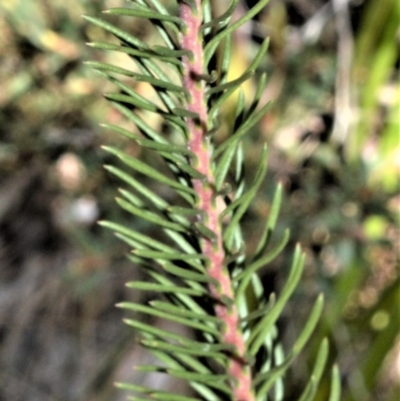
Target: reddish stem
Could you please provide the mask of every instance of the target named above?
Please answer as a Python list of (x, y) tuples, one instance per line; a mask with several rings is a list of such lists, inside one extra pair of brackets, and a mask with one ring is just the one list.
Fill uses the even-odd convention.
[[(182, 30), (181, 44), (183, 49), (192, 51), (192, 56), (183, 56), (184, 73), (183, 84), (188, 94), (187, 106), (188, 110), (197, 114), (199, 118), (188, 118), (189, 137), (188, 144), (189, 148), (197, 157), (194, 167), (208, 178), (205, 180), (193, 179), (193, 186), (198, 196), (197, 208), (205, 212), (202, 223), (215, 234), (215, 239), (201, 238), (201, 245), (203, 254), (208, 257), (209, 262), (207, 270), (209, 275), (216, 280), (220, 285), (210, 285), (210, 291), (217, 301), (215, 308), (215, 314), (225, 322), (225, 328), (223, 332), (221, 341), (233, 346), (235, 350), (230, 359), (228, 367), (228, 374), (232, 379), (231, 384), (233, 395), (233, 401), (255, 401), (255, 396), (251, 388), (251, 369), (246, 361), (245, 350), (245, 342), (239, 324), (239, 316), (237, 308), (234, 302), (234, 293), (229, 273), (224, 263), (225, 255), (222, 236), (222, 229), (219, 219), (219, 213), (216, 206), (216, 195), (214, 191), (214, 175), (211, 157), (211, 148), (207, 132), (207, 109), (205, 93), (205, 85), (201, 78), (207, 72), (203, 60), (203, 47), (201, 29), (202, 17), (201, 0), (195, 0), (196, 8), (184, 3), (180, 4), (180, 15), (186, 26)], [(231, 304), (225, 300), (232, 300)]]

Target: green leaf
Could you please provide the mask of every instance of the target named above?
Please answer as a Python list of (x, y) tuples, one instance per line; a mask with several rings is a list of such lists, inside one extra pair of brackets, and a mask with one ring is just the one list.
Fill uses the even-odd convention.
[(203, 259), (204, 260), (208, 260), (206, 256), (199, 254), (183, 254), (177, 251), (173, 253), (174, 252), (157, 252), (152, 250), (140, 249), (136, 249), (132, 252), (141, 258), (157, 260), (162, 266), (165, 261), (173, 260), (184, 261), (199, 271), (204, 272), (205, 268), (202, 264), (199, 263), (199, 260)]
[(274, 197), (272, 203), (269, 213), (267, 223), (258, 243), (254, 257), (256, 260), (264, 250), (269, 241), (270, 236), (274, 229), (278, 218), (283, 194), (283, 188), (282, 183), (279, 183), (275, 191)]
[[(220, 83), (223, 83), (227, 81), (229, 75), (229, 71), (231, 66), (232, 42), (232, 40), (231, 36), (228, 36), (223, 43), (221, 59), (220, 78)], [(211, 108), (209, 112), (210, 116), (214, 117), (213, 116), (213, 111), (212, 113), (213, 108)]]
[(178, 0), (178, 2), (181, 2), (186, 4), (190, 6), (193, 11), (196, 12), (197, 10), (197, 5), (195, 1), (196, 0)]
[(267, 84), (267, 77), (266, 73), (262, 73), (258, 80), (257, 81), (257, 85), (256, 92), (252, 101), (252, 102), (247, 111), (244, 115), (244, 120), (246, 120), (257, 108), (264, 93), (265, 93), (265, 89)]
[(139, 393), (149, 394), (151, 397), (151, 399), (156, 399), (168, 401), (201, 401), (191, 397), (182, 396), (172, 393), (156, 391), (154, 389), (142, 386), (125, 383), (115, 383), (116, 387), (122, 389)]
[(195, 222), (197, 223), (194, 223), (194, 227), (195, 231), (197, 231), (199, 236), (201, 236), (212, 241), (216, 241), (217, 237), (216, 233), (203, 224), (199, 222)]
[[(191, 195), (197, 198), (197, 193), (193, 189), (179, 183), (171, 179), (160, 173), (155, 169), (147, 164), (139, 160), (128, 155), (124, 152), (112, 147), (105, 146), (101, 147), (108, 152), (116, 156), (127, 165), (137, 171), (155, 180), (168, 186), (176, 189), (185, 194)], [(184, 199), (192, 201), (192, 199), (184, 195)]]
[(152, 349), (159, 349), (165, 351), (169, 353), (180, 353), (184, 354), (193, 355), (197, 357), (206, 357), (213, 358), (216, 360), (221, 360), (225, 361), (228, 359), (227, 355), (223, 354), (219, 352), (210, 350), (213, 345), (206, 344), (202, 347), (186, 347), (182, 345), (175, 345), (161, 341), (151, 340), (142, 340), (141, 343), (146, 347)]
[(192, 118), (198, 120), (200, 120), (200, 118), (198, 114), (189, 110), (181, 108), (175, 108), (171, 111), (177, 116), (189, 118)]
[(232, 215), (228, 225), (224, 231), (223, 238), (226, 243), (228, 248), (231, 247), (234, 235), (234, 231), (253, 200), (255, 195), (259, 188), (265, 176), (267, 168), (267, 151), (266, 146), (264, 146), (259, 165), (254, 181), (252, 185), (247, 192), (243, 195), (236, 201), (232, 202), (224, 211), (221, 216), (228, 214), (233, 209), (233, 215)]
[(176, 50), (167, 48), (163, 46), (155, 45), (150, 48), (154, 51), (154, 52), (163, 56), (170, 57), (180, 57), (185, 56), (192, 57), (193, 55), (191, 51), (189, 50)]
[[(200, 254), (184, 254), (176, 252), (176, 253), (155, 252), (151, 251), (152, 252), (142, 251), (134, 251), (135, 254), (141, 257), (153, 259), (177, 260), (189, 261), (195, 259), (204, 260), (208, 260), (208, 257), (204, 255)], [(203, 271), (203, 268), (200, 269)]]
[(120, 198), (115, 199), (119, 205), (124, 209), (130, 213), (150, 222), (157, 225), (177, 231), (186, 232), (186, 228), (179, 224), (165, 219), (161, 216), (148, 210), (143, 209), (132, 204), (127, 202)]
[(148, 103), (140, 102), (137, 97), (133, 97), (128, 95), (126, 95), (119, 93), (105, 93), (104, 96), (106, 99), (114, 102), (123, 103), (127, 103), (132, 105), (136, 108), (153, 112), (161, 114), (161, 110), (159, 109), (153, 104)]
[(157, 392), (152, 392), (151, 396), (153, 399), (165, 401), (202, 401), (197, 398), (190, 397), (179, 395), (175, 393)]
[(320, 294), (317, 299), (312, 310), (308, 319), (301, 333), (298, 337), (293, 347), (293, 352), (296, 354), (300, 352), (300, 351), (308, 340), (313, 332), (320, 318), (322, 311), (324, 303), (324, 298), (322, 294)]
[(232, 390), (222, 381), (226, 381), (228, 377), (227, 375), (221, 375), (213, 374), (207, 375), (203, 373), (195, 373), (179, 370), (168, 369), (166, 372), (173, 377), (179, 378), (187, 381), (194, 382), (203, 383), (210, 387), (214, 388), (228, 395), (232, 395)]
[(190, 236), (184, 236), (174, 231), (169, 230), (165, 230), (165, 232), (180, 248), (180, 249), (189, 254), (193, 254), (197, 253), (196, 246), (191, 243), (190, 242)]
[(143, 386), (127, 383), (116, 382), (115, 385), (118, 388), (130, 391), (138, 392), (143, 393), (151, 393), (153, 390), (150, 388), (145, 387)]
[(114, 175), (116, 176), (125, 182), (138, 192), (140, 193), (154, 204), (158, 209), (163, 210), (170, 206), (164, 199), (163, 199), (150, 190), (149, 188), (145, 186), (130, 175), (119, 169), (113, 166), (105, 165), (104, 168)]
[(164, 143), (168, 143), (166, 139), (159, 133), (153, 129), (140, 117), (135, 113), (130, 110), (126, 107), (116, 102), (111, 101), (110, 103), (120, 112), (131, 121), (135, 123), (136, 126), (140, 129), (144, 136), (152, 139), (157, 142)]
[(330, 392), (329, 401), (340, 401), (341, 393), (341, 382), (339, 369), (336, 363), (333, 367), (332, 372), (331, 387)]
[[(266, 150), (266, 146), (263, 146), (263, 153), (259, 163), (258, 169), (252, 184), (250, 188), (246, 193), (242, 195), (237, 198), (226, 207), (220, 215), (220, 219), (222, 219), (226, 216), (235, 211), (235, 209), (240, 208), (241, 204), (245, 202), (247, 204), (252, 201), (251, 196), (254, 195), (264, 176), (266, 172), (267, 165)], [(252, 188), (256, 189), (251, 192)]]
[(113, 34), (117, 37), (128, 43), (141, 50), (148, 50), (149, 46), (142, 41), (129, 34), (125, 31), (101, 19), (85, 15), (81, 16), (91, 23)]
[(266, 265), (270, 262), (277, 257), (284, 248), (288, 242), (289, 238), (289, 230), (287, 229), (284, 234), (280, 242), (268, 253), (244, 268), (243, 272), (234, 277), (234, 281), (239, 282), (239, 286), (237, 290), (237, 296), (239, 300), (246, 290), (246, 289), (250, 282), (252, 277), (258, 270)]
[(187, 319), (182, 317), (169, 314), (163, 311), (162, 312), (151, 307), (143, 305), (127, 302), (123, 302), (116, 305), (118, 307), (134, 311), (139, 312), (145, 313), (149, 315), (159, 317), (168, 320), (174, 321), (181, 324), (204, 332), (209, 333), (217, 337), (220, 337), (220, 332), (214, 328), (204, 324)]
[(168, 90), (169, 91), (181, 93), (186, 93), (186, 89), (179, 85), (176, 85), (166, 80), (158, 79), (148, 75), (144, 75), (136, 74), (134, 77), (136, 81), (150, 83), (155, 89), (159, 88)]
[(183, 342), (187, 340), (187, 338), (178, 334), (165, 330), (159, 328), (153, 324), (146, 324), (138, 320), (128, 319), (124, 319), (124, 321), (127, 325), (136, 329), (142, 333), (147, 333), (158, 338), (163, 339), (167, 339), (179, 342)]
[[(169, 82), (173, 83), (173, 75), (167, 70), (158, 64), (155, 60), (149, 59), (142, 59), (142, 65), (138, 65), (142, 67), (143, 74), (151, 76), (154, 76), (162, 81)], [(156, 91), (159, 97), (168, 108), (171, 111), (175, 106), (175, 105), (169, 93), (165, 91)]]
[[(169, 15), (168, 11), (164, 6), (159, 0), (146, 0), (147, 3), (151, 3), (156, 11), (157, 11), (163, 15)], [(168, 28), (178, 36), (180, 35), (180, 31), (175, 24), (168, 21), (161, 21), (163, 26), (167, 27)], [(158, 30), (165, 41), (168, 44), (173, 48), (173, 44), (168, 40), (170, 37), (167, 31), (161, 27), (157, 26)], [(128, 0), (135, 4), (135, 5), (138, 3), (142, 4), (146, 4), (144, 0)]]
[[(118, 79), (108, 73), (105, 67), (101, 69), (102, 68), (94, 67), (94, 68), (97, 73), (105, 78), (114, 84), (118, 87), (124, 92), (128, 94), (128, 95), (117, 93), (104, 94), (105, 97), (113, 103), (112, 101), (120, 103), (129, 103), (133, 105), (137, 108), (146, 110), (158, 113), (162, 115), (169, 114), (164, 111), (158, 106), (154, 103), (150, 101), (146, 98), (140, 95), (133, 89), (128, 85), (122, 82)], [(135, 73), (132, 73), (128, 76), (135, 77), (139, 75)], [(144, 123), (140, 124), (135, 121), (135, 122), (140, 128)], [(138, 117), (135, 119), (138, 120)]]
[(269, 300), (267, 305), (262, 304), (259, 309), (255, 310), (256, 311), (251, 312), (244, 317), (240, 319), (241, 324), (242, 323), (248, 323), (254, 320), (264, 316), (267, 314), (275, 303), (276, 302), (276, 298), (275, 293), (271, 293), (269, 297)]
[(133, 289), (148, 291), (153, 291), (159, 293), (173, 293), (189, 295), (195, 296), (199, 297), (208, 294), (207, 289), (201, 290), (193, 289), (189, 288), (174, 286), (159, 284), (147, 282), (136, 281), (134, 282), (127, 282), (126, 286)]
[(208, 275), (207, 275), (203, 273), (199, 273), (193, 272), (187, 269), (178, 267), (171, 264), (165, 264), (163, 265), (163, 269), (167, 272), (181, 278), (186, 280), (195, 281), (200, 283), (217, 284), (217, 281)]
[(164, 62), (181, 69), (183, 68), (182, 63), (178, 58), (172, 57), (161, 56), (161, 55), (153, 52), (150, 48), (147, 50), (140, 50), (131, 48), (127, 46), (114, 44), (106, 42), (88, 42), (87, 45), (93, 48), (109, 51), (115, 51), (127, 54), (131, 56), (136, 60), (145, 59), (156, 59)]
[[(268, 392), (277, 380), (285, 374), (285, 373), (292, 364), (295, 358), (299, 353), (292, 351), (285, 359), (282, 363), (269, 371), (258, 375), (254, 380), (254, 386), (261, 385), (257, 393), (257, 399), (264, 399)], [(322, 342), (317, 354), (316, 364), (319, 368), (324, 366), (326, 362), (328, 355), (328, 343), (325, 338)]]
[[(188, 156), (193, 159), (197, 159), (197, 156), (190, 150), (182, 146), (175, 145), (156, 142), (139, 138), (137, 139), (138, 144), (144, 147), (165, 153), (170, 153), (176, 155), (180, 154), (186, 156)], [(206, 177), (200, 173), (196, 169), (196, 177)]]
[(142, 10), (135, 8), (112, 8), (104, 11), (102, 13), (114, 15), (129, 16), (146, 18), (150, 20), (158, 20), (172, 22), (178, 25), (184, 24), (181, 18), (155, 12), (156, 11), (148, 11)]
[[(210, 370), (203, 365), (194, 358), (188, 355), (178, 354), (176, 358), (172, 357), (165, 352), (160, 351), (156, 350), (152, 350), (152, 352), (160, 361), (164, 362), (167, 367), (177, 370), (181, 370), (191, 368), (194, 372), (198, 372), (204, 374), (209, 374)], [(195, 387), (192, 383), (190, 384), (204, 394), (212, 395), (213, 393), (211, 391), (207, 391), (208, 388), (202, 385), (197, 385), (197, 383)], [(149, 338), (152, 338), (150, 334), (145, 336)]]
[(231, 25), (223, 30), (212, 38), (207, 44), (204, 50), (204, 57), (205, 63), (207, 66), (209, 62), (222, 40), (228, 37), (242, 25), (248, 21), (261, 11), (264, 6), (270, 1), (268, 0), (261, 0), (240, 18)]
[(231, 389), (225, 384), (223, 382), (228, 380), (228, 375), (209, 374), (194, 372), (189, 372), (185, 370), (181, 369), (173, 369), (164, 367), (160, 367), (155, 365), (142, 365), (134, 368), (135, 370), (141, 372), (157, 372), (166, 373), (173, 377), (179, 378), (184, 380), (196, 382), (203, 383), (216, 388), (226, 393), (227, 394), (231, 394)]
[(305, 255), (301, 253), (299, 244), (296, 248), (289, 277), (283, 288), (280, 296), (268, 315), (263, 318), (253, 330), (247, 341), (248, 348), (251, 355), (255, 355), (263, 343), (265, 337), (272, 326), (276, 321), (284, 308), (289, 298), (295, 289), (300, 279), (304, 265)]
[[(175, 298), (179, 300), (183, 304), (190, 310), (199, 312), (200, 313), (205, 313), (204, 308), (200, 307), (198, 303), (189, 296), (185, 294), (181, 293), (173, 294)], [(165, 275), (152, 270), (152, 266), (148, 266), (147, 272), (154, 280), (160, 284), (169, 286), (172, 288), (177, 285), (173, 281), (166, 277)], [(143, 267), (145, 265), (142, 260), (134, 256), (130, 255), (127, 257), (134, 263), (141, 263)], [(193, 287), (195, 283), (188, 283), (188, 285)]]
[(217, 165), (215, 169), (215, 186), (218, 192), (221, 190), (225, 182), (225, 179), (234, 156), (237, 151), (237, 147), (238, 141), (233, 141), (223, 154)]
[(127, 138), (132, 139), (136, 141), (140, 139), (140, 137), (132, 132), (121, 127), (112, 124), (108, 124), (102, 123), (99, 125), (103, 128), (111, 130)]
[(223, 322), (220, 318), (206, 314), (202, 314), (195, 312), (186, 310), (187, 309), (166, 303), (162, 301), (150, 301), (150, 305), (157, 309), (179, 316), (185, 317), (201, 321), (208, 323), (216, 324), (222, 326)]
[(215, 151), (212, 158), (215, 158), (219, 156), (221, 152), (225, 150), (231, 143), (237, 140), (242, 138), (250, 129), (258, 123), (265, 114), (265, 113), (271, 105), (271, 102), (266, 103), (260, 110), (256, 111), (249, 116), (246, 120), (237, 130), (237, 131), (221, 144)]
[(235, 112), (235, 116), (234, 129), (235, 129), (243, 123), (244, 112), (245, 108), (245, 97), (244, 92), (242, 88), (237, 89), (239, 92), (237, 100)]
[(229, 22), (237, 7), (239, 0), (232, 0), (231, 3), (228, 8), (223, 14), (218, 17), (213, 19), (209, 22), (203, 24), (201, 28), (203, 30), (220, 25), (224, 26), (229, 23)]
[(177, 206), (171, 206), (169, 207), (168, 207), (167, 211), (173, 214), (179, 215), (187, 217), (199, 217), (205, 214), (204, 210), (200, 210), (193, 208), (188, 208)]
[(119, 224), (107, 221), (101, 221), (97, 224), (110, 229), (118, 233), (120, 233), (136, 240), (152, 248), (156, 249), (160, 251), (173, 253), (177, 251), (173, 248), (168, 246), (161, 242), (147, 236), (137, 231), (128, 229), (128, 228)]
[(236, 90), (241, 84), (250, 78), (254, 75), (254, 71), (248, 71), (240, 76), (240, 77), (236, 79), (226, 83), (222, 83), (222, 84), (209, 88), (206, 94), (211, 95), (216, 93), (225, 91), (228, 89), (232, 89)]
[[(219, 382), (219, 386), (223, 384), (221, 382), (228, 380), (229, 377), (227, 375), (209, 374), (209, 375), (190, 372), (185, 371), (181, 370), (168, 369), (166, 372), (176, 377), (181, 378), (187, 380), (203, 382), (209, 383), (210, 382)], [(227, 389), (226, 385), (224, 389)]]
[(292, 364), (295, 356), (291, 356), (287, 358), (286, 357), (285, 361), (267, 372), (260, 374), (256, 376), (253, 382), (253, 386), (260, 386), (260, 388), (257, 392), (257, 399), (265, 399), (268, 392), (278, 379), (283, 376), (288, 369)]
[[(269, 45), (269, 41), (270, 41), (269, 37), (268, 37), (263, 40), (263, 41), (260, 46), (256, 56), (253, 60), (249, 66), (246, 71), (256, 71), (256, 70), (259, 66), (267, 52)], [(255, 98), (259, 97), (257, 96), (259, 89), (258, 89)]]
[[(175, 165), (181, 172), (186, 173), (192, 178), (205, 181), (207, 177), (189, 164), (185, 161), (185, 162), (178, 161), (174, 163), (176, 164)], [(172, 155), (175, 159), (176, 155), (176, 154)]]
[(315, 376), (311, 376), (310, 380), (308, 382), (307, 386), (303, 392), (300, 398), (298, 398), (298, 401), (313, 401), (317, 390), (318, 382), (317, 384), (317, 379)]
[(207, 374), (210, 373), (210, 369), (205, 366), (196, 358), (186, 354), (170, 354), (166, 352), (154, 349), (150, 351), (161, 360), (171, 367), (178, 367), (178, 368), (182, 366), (191, 368), (193, 371)]

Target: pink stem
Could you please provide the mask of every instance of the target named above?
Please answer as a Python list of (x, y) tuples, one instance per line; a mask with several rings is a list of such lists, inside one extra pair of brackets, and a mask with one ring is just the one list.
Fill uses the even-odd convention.
[[(222, 341), (233, 346), (235, 351), (230, 358), (228, 369), (228, 375), (232, 377), (231, 384), (234, 401), (255, 401), (255, 396), (251, 388), (251, 370), (246, 360), (246, 351), (245, 342), (239, 324), (239, 316), (237, 308), (234, 302), (234, 293), (228, 270), (224, 263), (225, 255), (222, 236), (222, 229), (219, 219), (219, 213), (216, 206), (216, 195), (214, 191), (214, 175), (211, 158), (211, 149), (209, 140), (207, 136), (207, 110), (205, 92), (205, 85), (201, 78), (207, 72), (203, 60), (203, 51), (201, 30), (202, 16), (201, 0), (195, 0), (196, 9), (192, 9), (190, 5), (184, 3), (180, 4), (180, 16), (187, 26), (182, 29), (181, 45), (182, 49), (192, 51), (192, 56), (183, 56), (184, 73), (183, 84), (188, 94), (187, 107), (189, 111), (197, 114), (199, 118), (188, 118), (189, 137), (188, 144), (189, 148), (197, 157), (194, 167), (208, 178), (205, 180), (193, 179), (193, 186), (198, 196), (197, 208), (205, 212), (202, 223), (215, 234), (215, 239), (202, 238), (201, 245), (203, 254), (208, 257), (209, 263), (207, 270), (209, 275), (217, 281), (220, 285), (210, 285), (210, 292), (217, 301), (215, 308), (215, 314), (225, 322), (225, 326), (222, 336)], [(233, 301), (228, 307), (227, 299)]]

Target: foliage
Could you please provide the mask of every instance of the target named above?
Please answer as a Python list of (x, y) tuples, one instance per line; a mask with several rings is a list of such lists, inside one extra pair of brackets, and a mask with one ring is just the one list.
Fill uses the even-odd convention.
[[(138, 0), (129, 8), (114, 8), (107, 10), (107, 14), (135, 18), (146, 18), (158, 30), (162, 44), (148, 44), (106, 20), (85, 16), (87, 20), (113, 34), (118, 42), (93, 42), (89, 44), (93, 48), (121, 52), (130, 56), (136, 65), (130, 69), (95, 61), (86, 63), (116, 85), (119, 91), (105, 94), (115, 108), (136, 125), (140, 135), (124, 128), (108, 124), (104, 126), (153, 151), (164, 160), (170, 171), (170, 177), (122, 150), (107, 146), (105, 150), (119, 158), (123, 165), (168, 187), (181, 202), (174, 204), (166, 201), (120, 167), (106, 166), (107, 170), (124, 181), (133, 192), (121, 189), (117, 203), (129, 213), (159, 226), (166, 239), (159, 241), (129, 227), (106, 221), (101, 224), (115, 231), (118, 237), (134, 248), (131, 260), (144, 268), (152, 281), (127, 283), (130, 288), (163, 294), (166, 301), (151, 301), (148, 306), (129, 302), (120, 303), (120, 307), (150, 316), (157, 316), (194, 329), (195, 340), (145, 324), (141, 318), (125, 320), (143, 336), (141, 344), (150, 350), (163, 362), (162, 366), (140, 366), (140, 370), (164, 373), (188, 381), (197, 394), (205, 400), (283, 400), (286, 392), (282, 378), (313, 332), (322, 312), (323, 297), (318, 297), (307, 320), (289, 352), (285, 352), (279, 342), (277, 322), (288, 300), (298, 285), (304, 266), (305, 254), (296, 246), (287, 280), (279, 295), (264, 293), (257, 271), (276, 258), (288, 242), (288, 231), (271, 247), (282, 196), (282, 186), (277, 187), (269, 215), (255, 251), (251, 253), (246, 250), (240, 223), (266, 175), (267, 153), (264, 147), (251, 185), (247, 188), (244, 180), (242, 138), (262, 119), (270, 103), (262, 104), (261, 97), (267, 82), (263, 74), (249, 107), (245, 106), (245, 96), (241, 91), (236, 104), (231, 134), (220, 143), (211, 139), (219, 131), (223, 104), (242, 84), (256, 73), (268, 47), (268, 40), (263, 41), (254, 59), (242, 75), (233, 80), (227, 80), (231, 58), (231, 37), (238, 28), (257, 14), (269, 2), (261, 0), (244, 15), (230, 23), (238, 2), (234, 0), (220, 17), (213, 17), (212, 2), (186, 1), (178, 2), (179, 18), (174, 8), (170, 11), (157, 1)], [(299, 400), (313, 400), (328, 356), (327, 340), (323, 340), (319, 349), (313, 371)], [(131, 399), (195, 400), (189, 397), (134, 384), (120, 383), (120, 387), (142, 395)], [(154, 91), (154, 96), (142, 96), (120, 77), (130, 77), (136, 83), (146, 82)], [(339, 371), (334, 367), (330, 400), (338, 400), (340, 396)], [(151, 112), (164, 119), (165, 133), (156, 132), (149, 123)]]
[[(91, 205), (101, 217), (123, 222), (158, 240), (159, 231), (141, 218), (130, 218), (113, 205), (114, 188), (121, 183), (98, 167), (113, 159), (97, 149), (102, 144), (124, 148), (162, 171), (162, 162), (136, 143), (98, 129), (98, 122), (107, 121), (132, 131), (132, 125), (118, 112), (107, 106), (100, 94), (114, 90), (81, 63), (89, 58), (85, 41), (112, 40), (105, 31), (81, 19), (81, 14), (98, 15), (104, 8), (124, 5), (122, 0), (82, 0), (58, 1), (6, 0), (0, 4), (0, 260), (2, 312), (0, 349), (2, 382), (0, 398), (19, 401), (48, 399), (93, 401), (123, 400), (125, 394), (112, 388), (115, 380), (149, 383), (155, 376), (131, 370), (132, 362), (147, 363), (139, 347), (132, 347), (132, 331), (119, 323), (123, 311), (112, 306), (122, 301), (146, 302), (148, 294), (123, 288), (124, 281), (145, 278), (120, 256), (129, 249), (94, 224), (94, 219), (77, 212)], [(280, 256), (259, 271), (265, 291), (280, 293), (295, 243), (300, 242), (306, 254), (304, 274), (277, 324), (285, 350), (291, 347), (319, 292), (324, 292), (326, 306), (311, 346), (306, 346), (287, 379), (288, 399), (295, 399), (311, 369), (320, 339), (330, 337), (330, 360), (336, 359), (341, 369), (343, 399), (361, 401), (396, 400), (399, 389), (398, 356), (398, 276), (398, 149), (398, 35), (390, 37), (391, 19), (397, 23), (395, 0), (387, 1), (384, 6), (374, 0), (348, 2), (355, 46), (350, 88), (355, 95), (352, 113), (356, 124), (363, 124), (362, 115), (368, 118), (368, 131), (362, 131), (358, 148), (353, 147), (356, 129), (350, 133), (343, 156), (330, 142), (330, 123), (336, 117), (332, 105), (337, 93), (335, 89), (338, 50), (331, 3), (314, 0), (272, 1), (250, 26), (232, 37), (232, 60), (227, 80), (235, 79), (249, 66), (256, 42), (270, 34), (270, 50), (259, 67), (259, 72), (267, 72), (268, 80), (263, 100), (274, 99), (274, 104), (256, 128), (243, 138), (243, 149), (246, 177), (250, 183), (263, 142), (268, 141), (269, 166), (265, 180), (241, 222), (248, 253), (254, 252), (274, 197), (275, 183), (281, 180), (285, 194), (275, 230), (276, 240), (290, 226), (292, 236)], [(143, 19), (118, 19), (118, 25), (148, 43), (157, 42), (157, 32)], [(216, 141), (225, 139), (235, 108), (238, 91), (225, 102), (224, 117)], [(172, 203), (176, 201), (171, 192), (138, 173), (134, 177)], [(117, 52), (96, 53), (96, 60), (126, 66), (127, 60)], [(259, 73), (242, 85), (247, 107), (258, 84)], [(78, 167), (76, 181), (60, 174), (67, 161)], [(324, 376), (316, 400), (326, 401), (330, 379)], [(161, 119), (151, 118), (152, 128), (162, 133)], [(134, 86), (139, 90), (148, 91), (145, 82)], [(223, 0), (215, 4), (222, 14)], [(162, 0), (171, 11), (172, 1)], [(239, 1), (244, 8), (253, 1)], [(385, 55), (397, 53), (389, 62)], [(380, 80), (368, 85), (369, 77)], [(159, 319), (152, 319), (150, 324), (159, 325)], [(178, 381), (169, 380), (172, 389)]]

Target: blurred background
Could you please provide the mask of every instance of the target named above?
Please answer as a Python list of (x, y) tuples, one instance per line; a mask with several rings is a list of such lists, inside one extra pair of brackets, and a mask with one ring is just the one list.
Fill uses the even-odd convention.
[[(267, 267), (262, 275), (267, 291), (278, 291), (284, 281), (294, 244), (300, 241), (308, 256), (302, 283), (288, 306), (280, 323), (283, 342), (291, 346), (318, 292), (326, 294), (326, 310), (313, 340), (289, 375), (289, 400), (295, 400), (315, 355), (319, 339), (327, 335), (332, 343), (330, 361), (338, 361), (341, 369), (344, 401), (395, 401), (400, 394), (400, 288), (399, 283), (400, 217), (400, 91), (399, 87), (400, 3), (394, 0), (272, 0), (265, 10), (235, 37), (231, 77), (243, 71), (256, 50), (256, 46), (266, 35), (271, 37), (270, 52), (262, 67), (269, 77), (265, 100), (274, 99), (274, 104), (257, 129), (245, 141), (246, 166), (250, 178), (263, 142), (269, 143), (269, 176), (243, 223), (250, 251), (261, 231), (277, 180), (284, 184), (285, 196), (276, 236), (288, 226), (291, 230), (291, 245), (283, 256)], [(138, 278), (138, 269), (126, 260), (128, 249), (95, 223), (98, 219), (129, 220), (113, 202), (119, 182), (105, 173), (101, 166), (110, 159), (100, 148), (102, 144), (133, 146), (98, 126), (100, 122), (127, 125), (122, 116), (109, 107), (101, 94), (110, 86), (82, 63), (90, 59), (121, 63), (127, 62), (120, 55), (95, 53), (84, 42), (107, 40), (108, 34), (82, 20), (81, 14), (99, 15), (103, 9), (125, 3), (115, 0), (1, 0), (0, 5), (0, 401), (120, 401), (126, 396), (112, 387), (115, 380), (150, 380), (136, 375), (131, 367), (146, 358), (135, 342), (135, 333), (122, 323), (123, 313), (113, 306), (122, 300), (138, 300), (140, 295), (126, 289), (123, 283)], [(145, 40), (151, 40), (154, 33), (142, 19), (122, 25)], [(326, 378), (315, 400), (325, 401), (329, 383)], [(131, 218), (128, 223), (153, 235), (152, 228)], [(257, 79), (243, 88), (246, 96), (255, 90)], [(256, 2), (251, 0), (241, 2), (241, 12)], [(214, 2), (219, 13), (227, 2)], [(139, 157), (147, 157), (140, 149), (132, 149)], [(234, 98), (227, 107), (227, 116), (234, 105)], [(167, 6), (174, 7), (171, 1), (163, 0)]]

